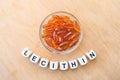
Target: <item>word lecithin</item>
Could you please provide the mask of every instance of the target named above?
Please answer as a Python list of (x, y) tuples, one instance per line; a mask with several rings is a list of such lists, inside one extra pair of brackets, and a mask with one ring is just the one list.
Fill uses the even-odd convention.
[(29, 58), (30, 62), (38, 64), (40, 67), (45, 68), (49, 67), (50, 70), (57, 70), (59, 68), (61, 70), (67, 70), (68, 68), (73, 69), (75, 69), (79, 66), (77, 65), (83, 66), (87, 64), (88, 62), (88, 58), (90, 60), (94, 60), (96, 58), (96, 54), (95, 51), (91, 50), (90, 50), (85, 54), (87, 55), (84, 55), (76, 59), (67, 61), (59, 61), (61, 62), (49, 60), (45, 58), (43, 58), (39, 56), (32, 52), (29, 48), (25, 48), (21, 53), (24, 57)]

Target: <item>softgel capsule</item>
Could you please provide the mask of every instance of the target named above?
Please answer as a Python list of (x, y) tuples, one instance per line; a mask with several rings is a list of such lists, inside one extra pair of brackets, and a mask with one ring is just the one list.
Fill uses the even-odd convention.
[(70, 67), (70, 69), (74, 69), (78, 68), (79, 63), (81, 67), (82, 66), (83, 66), (87, 64), (88, 62), (88, 58), (90, 60), (94, 60), (96, 57), (96, 52), (92, 50), (90, 50), (85, 54), (87, 55), (84, 55), (78, 58), (72, 60), (66, 61), (58, 61), (60, 62), (53, 60), (49, 60), (45, 58), (39, 57), (41, 56), (34, 54), (36, 53), (32, 53), (32, 52), (29, 48), (25, 48), (21, 53), (23, 57), (24, 56), (26, 58), (31, 58), (29, 59), (30, 61), (30, 62), (38, 64), (41, 68), (45, 68), (49, 67), (50, 70), (55, 70), (59, 69), (63, 71), (68, 70)]

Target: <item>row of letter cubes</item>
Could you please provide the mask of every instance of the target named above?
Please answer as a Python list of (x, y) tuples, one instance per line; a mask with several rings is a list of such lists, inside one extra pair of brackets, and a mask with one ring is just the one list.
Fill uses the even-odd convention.
[(38, 63), (40, 67), (44, 68), (48, 67), (49, 64), (49, 69), (52, 70), (58, 70), (56, 69), (60, 68), (60, 70), (67, 70), (70, 66), (70, 69), (75, 69), (79, 66), (77, 65), (80, 64), (82, 66), (87, 64), (88, 62), (87, 58), (86, 57), (87, 55), (88, 59), (93, 60), (96, 58), (96, 53), (92, 50), (88, 51), (86, 54), (86, 56), (84, 56), (84, 55), (76, 59), (68, 61), (59, 61), (61, 62), (55, 61), (49, 61), (49, 60), (45, 58), (41, 58), (37, 55), (34, 53), (33, 54), (29, 48), (25, 48), (22, 52), (22, 55), (25, 57), (30, 57), (30, 62), (34, 63)]

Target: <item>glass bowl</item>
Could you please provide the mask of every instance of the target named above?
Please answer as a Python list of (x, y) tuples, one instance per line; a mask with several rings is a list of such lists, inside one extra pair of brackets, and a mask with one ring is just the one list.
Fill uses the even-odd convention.
[[(70, 13), (63, 11), (57, 11), (59, 12), (55, 12), (50, 14), (46, 17), (45, 18), (42, 22), (39, 29), (39, 34), (40, 40), (45, 48), (49, 50), (50, 52), (54, 53), (65, 54), (73, 52), (79, 45), (82, 39), (82, 35), (83, 35), (80, 23), (78, 19), (73, 15)], [(46, 42), (43, 37), (42, 37), (44, 33), (42, 32), (44, 31), (43, 26), (47, 24), (50, 19), (54, 16), (56, 15), (59, 16), (67, 16), (71, 19), (69, 20), (76, 21), (80, 29), (80, 32), (78, 40), (76, 44), (70, 48), (65, 50), (59, 51), (61, 50), (57, 50), (52, 47), (49, 46)]]

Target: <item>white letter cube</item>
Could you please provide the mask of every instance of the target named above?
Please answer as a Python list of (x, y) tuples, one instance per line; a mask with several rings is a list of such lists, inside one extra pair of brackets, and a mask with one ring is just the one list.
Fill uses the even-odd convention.
[(49, 64), (50, 70), (57, 70), (58, 68), (58, 61), (50, 61), (50, 66)]
[(48, 64), (49, 60), (44, 58), (41, 58), (40, 63), (39, 61), (39, 66), (45, 68), (49, 65)]
[(86, 56), (81, 56), (83, 57), (78, 58), (78, 61), (80, 64), (82, 66), (88, 63)]
[(32, 54), (30, 58), (30, 62), (35, 63), (37, 63), (38, 62), (40, 57), (38, 55), (34, 54)]
[(60, 70), (67, 70), (68, 68), (68, 62), (67, 61), (63, 61), (63, 63), (61, 60), (60, 65)]
[(69, 62), (70, 68), (73, 69), (77, 68), (78, 66), (77, 60), (72, 60), (70, 61)]
[(86, 53), (87, 57), (91, 60), (94, 60), (96, 57), (96, 53), (92, 50), (91, 50)]
[(21, 53), (24, 57), (29, 57), (32, 53), (29, 48), (25, 48)]

